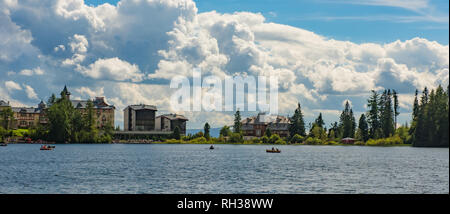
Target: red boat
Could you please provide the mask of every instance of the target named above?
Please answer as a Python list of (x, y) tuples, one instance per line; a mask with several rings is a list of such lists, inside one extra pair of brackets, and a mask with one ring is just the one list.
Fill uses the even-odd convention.
[(53, 148), (46, 145), (42, 145), (40, 148), (40, 150), (52, 150)]

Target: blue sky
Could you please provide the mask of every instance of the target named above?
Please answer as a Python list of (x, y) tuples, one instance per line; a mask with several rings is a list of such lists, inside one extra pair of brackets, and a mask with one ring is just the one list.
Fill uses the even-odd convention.
[[(200, 13), (214, 10), (221, 13), (232, 13), (238, 11), (246, 11), (263, 14), (267, 21), (302, 28), (333, 39), (348, 40), (357, 43), (371, 42), (380, 43), (386, 43), (398, 40), (405, 40), (417, 37), (421, 37), (444, 44), (448, 44), (449, 32), (449, 5), (447, 0), (414, 0), (408, 1), (386, 0), (284, 0), (249, 0), (245, 1), (239, 0), (194, 0)], [(85, 0), (86, 4), (98, 5), (105, 2), (116, 4), (119, 0)]]

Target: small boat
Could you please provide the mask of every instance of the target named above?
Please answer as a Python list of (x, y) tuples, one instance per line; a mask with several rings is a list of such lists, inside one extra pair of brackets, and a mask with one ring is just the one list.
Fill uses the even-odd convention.
[(277, 149), (272, 148), (270, 151), (269, 149), (265, 151), (268, 153), (281, 153), (281, 149), (280, 151), (277, 147)]
[(46, 147), (51, 148), (55, 148), (55, 146), (53, 145), (49, 145)]
[(7, 146), (7, 143), (1, 143), (0, 146)]
[(40, 147), (40, 150), (51, 150), (54, 148), (51, 148), (45, 145), (44, 145)]
[(209, 149), (211, 150), (215, 148), (214, 147), (212, 144)]

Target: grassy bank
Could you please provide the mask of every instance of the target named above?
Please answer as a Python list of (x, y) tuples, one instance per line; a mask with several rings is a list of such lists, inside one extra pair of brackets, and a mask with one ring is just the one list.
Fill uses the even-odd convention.
[(347, 144), (339, 143), (332, 141), (322, 143), (312, 144), (306, 142), (298, 143), (272, 143), (256, 142), (252, 140), (248, 140), (241, 142), (229, 142), (216, 140), (196, 139), (186, 141), (184, 140), (169, 139), (164, 141), (155, 141), (148, 144), (218, 144), (241, 145), (266, 145), (270, 146), (285, 145), (294, 145), (298, 146), (305, 145), (331, 146), (378, 146), (382, 147), (403, 146), (411, 146), (411, 144), (397, 143), (379, 143), (384, 141), (373, 142), (369, 142), (365, 143), (357, 142), (354, 144)]

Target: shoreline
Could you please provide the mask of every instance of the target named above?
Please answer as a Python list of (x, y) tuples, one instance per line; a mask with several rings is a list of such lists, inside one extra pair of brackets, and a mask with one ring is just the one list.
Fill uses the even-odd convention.
[[(9, 145), (19, 144), (32, 145), (41, 145), (45, 144), (60, 145), (99, 145), (122, 144), (138, 145), (161, 144), (184, 145), (250, 145), (273, 146), (328, 146), (350, 146), (371, 147), (414, 147), (410, 144), (406, 144), (384, 145), (365, 145), (343, 144), (280, 144), (258, 143), (236, 143), (216, 142), (194, 143), (190, 142), (182, 143), (184, 142), (179, 143), (179, 142), (175, 143), (171, 142), (114, 142), (110, 143), (6, 143)], [(416, 147), (419, 148), (450, 148), (448, 147)]]

